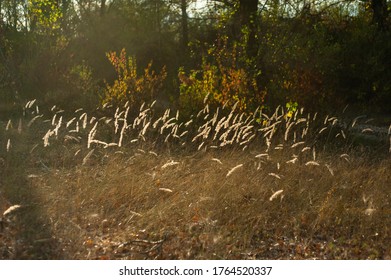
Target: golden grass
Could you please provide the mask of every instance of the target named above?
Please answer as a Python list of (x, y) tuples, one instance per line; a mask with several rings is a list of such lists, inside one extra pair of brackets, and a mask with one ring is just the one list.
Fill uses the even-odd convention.
[[(337, 144), (337, 140), (349, 138), (348, 130), (340, 137), (332, 126), (326, 126), (336, 120), (328, 117), (318, 127), (312, 120), (313, 116), (297, 113), (293, 119), (286, 119), (278, 108), (271, 117), (263, 115), (265, 121), (257, 128), (255, 121), (231, 111), (225, 116), (211, 113), (210, 121), (200, 112), (203, 123), (180, 122), (177, 113), (167, 111), (158, 119), (153, 119), (146, 106), (134, 120), (120, 118), (126, 115), (126, 111), (117, 110), (113, 119), (94, 120), (81, 112), (66, 119), (57, 117), (48, 122), (38, 118), (20, 132), (17, 127), (0, 130), (1, 158), (0, 165), (1, 185), (0, 202), (7, 201), (8, 205), (0, 205), (2, 213), (12, 205), (21, 204), (20, 209), (15, 210), (16, 220), (2, 217), (0, 258), (89, 259), (391, 259), (391, 171), (391, 159), (385, 145), (383, 152), (372, 152), (364, 147), (350, 148), (349, 143)], [(318, 134), (329, 134), (326, 138), (319, 139)], [(12, 144), (7, 150), (8, 138)]]
[[(165, 153), (157, 157), (148, 153), (142, 154), (136, 153), (127, 155), (113, 155), (105, 164), (91, 167), (80, 166), (73, 169), (48, 173), (33, 179), (33, 184), (50, 220), (54, 236), (64, 242), (63, 246), (65, 258), (130, 258), (198, 259), (263, 258), (390, 258), (390, 207), (389, 186), (391, 177), (389, 173), (390, 159), (374, 164), (348, 163), (340, 160), (330, 163), (334, 168), (335, 177), (331, 175), (326, 167), (298, 165), (282, 165), (279, 171), (281, 180), (267, 174), (276, 166), (273, 161), (263, 168), (256, 170), (256, 161), (247, 155), (227, 152), (217, 155), (212, 153), (196, 154), (188, 156), (179, 155), (174, 159)], [(136, 243), (140, 240), (156, 241), (163, 240), (161, 250), (142, 254), (154, 245), (145, 243), (146, 249)], [(227, 178), (226, 173), (238, 162), (243, 162), (243, 168), (237, 170)], [(169, 159), (180, 163), (162, 169)], [(223, 166), (211, 160), (217, 156), (222, 159)], [(269, 199), (280, 189), (284, 190), (274, 199)], [(334, 251), (333, 246), (340, 248)]]

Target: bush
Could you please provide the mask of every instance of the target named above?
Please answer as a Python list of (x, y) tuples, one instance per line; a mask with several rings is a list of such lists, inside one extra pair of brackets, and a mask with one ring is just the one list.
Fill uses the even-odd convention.
[(228, 37), (222, 36), (208, 50), (207, 55), (204, 55), (200, 70), (191, 70), (187, 76), (183, 68), (179, 69), (180, 91), (180, 102), (182, 110), (186, 112), (199, 110), (207, 103), (216, 106), (225, 106), (229, 108), (236, 104), (238, 111), (250, 111), (263, 104), (265, 95), (265, 91), (260, 89), (257, 82), (258, 72), (253, 70), (253, 64), (247, 57), (244, 51), (245, 45), (235, 42), (231, 45), (228, 41)]
[(131, 107), (139, 107), (144, 102), (151, 102), (156, 99), (163, 85), (163, 83), (167, 75), (165, 68), (163, 67), (160, 73), (156, 74), (152, 69), (152, 62), (146, 67), (142, 76), (139, 76), (137, 72), (137, 65), (135, 57), (128, 57), (124, 48), (120, 53), (112, 52), (106, 53), (107, 57), (114, 68), (117, 75), (117, 78), (112, 85), (107, 84), (102, 97), (102, 104), (111, 104), (115, 106), (127, 104)]

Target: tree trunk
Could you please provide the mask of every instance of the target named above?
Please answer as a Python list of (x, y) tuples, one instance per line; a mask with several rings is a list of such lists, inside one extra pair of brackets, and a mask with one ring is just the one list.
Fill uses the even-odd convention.
[(247, 51), (249, 56), (252, 57), (256, 56), (257, 50), (256, 29), (257, 25), (256, 23), (258, 7), (258, 0), (239, 0), (239, 8), (238, 10), (241, 29), (244, 27), (248, 27), (248, 34)]
[(70, 0), (62, 0), (61, 9), (62, 14), (61, 23), (61, 29), (65, 32), (67, 32), (68, 28), (68, 14), (69, 4)]
[(106, 0), (101, 0), (100, 5), (100, 15), (102, 18), (105, 14), (106, 8)]
[(181, 22), (182, 30), (181, 45), (183, 49), (184, 55), (187, 55), (188, 51), (189, 37), (188, 23), (187, 4), (187, 0), (181, 0)]
[(12, 9), (13, 16), (13, 27), (16, 31), (17, 30), (18, 16), (17, 2), (15, 0), (13, 3), (13, 8), (12, 6), (13, 10)]
[(373, 16), (372, 20), (374, 24), (376, 24), (379, 31), (384, 31), (388, 29), (387, 22), (388, 13), (387, 6), (387, 1), (385, 0), (371, 0), (371, 7), (373, 11)]

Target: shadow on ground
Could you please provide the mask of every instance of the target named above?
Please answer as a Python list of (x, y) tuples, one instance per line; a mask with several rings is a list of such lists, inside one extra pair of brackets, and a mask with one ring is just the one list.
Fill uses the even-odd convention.
[[(0, 169), (0, 215), (1, 219), (0, 236), (0, 259), (33, 259), (37, 260), (60, 259), (64, 258), (63, 254), (58, 242), (51, 232), (50, 223), (40, 202), (28, 178), (26, 158), (24, 152), (12, 152), (2, 156), (0, 155), (1, 162)], [(22, 206), (16, 210), (12, 214), (2, 217), (4, 211), (14, 205)]]

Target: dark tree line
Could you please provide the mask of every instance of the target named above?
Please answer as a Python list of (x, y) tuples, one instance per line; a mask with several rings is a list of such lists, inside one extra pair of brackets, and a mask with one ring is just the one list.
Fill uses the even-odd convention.
[(168, 72), (161, 90), (163, 97), (181, 107), (179, 103), (193, 102), (196, 97), (202, 99), (208, 90), (214, 92), (212, 103), (240, 100), (244, 104), (243, 109), (265, 104), (265, 108), (289, 101), (316, 108), (333, 108), (337, 104), (356, 103), (365, 108), (375, 108), (385, 111), (390, 109), (391, 91), (390, 72), (391, 58), (390, 17), (391, 1), (379, 0), (197, 0), (0, 0), (0, 96), (4, 104), (20, 102), (31, 97), (40, 97), (47, 102), (80, 103), (94, 104), (100, 102), (109, 85), (119, 78), (105, 53), (125, 49), (128, 56), (133, 57), (138, 75), (144, 76), (150, 63), (149, 71), (157, 73), (164, 67)]

